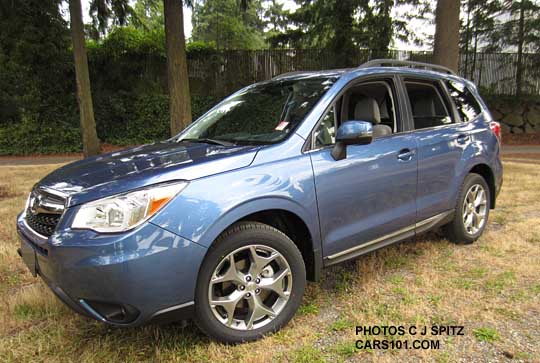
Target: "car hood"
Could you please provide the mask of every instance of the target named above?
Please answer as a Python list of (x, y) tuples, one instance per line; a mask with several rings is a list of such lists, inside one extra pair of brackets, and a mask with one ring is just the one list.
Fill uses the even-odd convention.
[(164, 141), (123, 150), (81, 160), (64, 166), (52, 172), (38, 183), (39, 187), (52, 189), (69, 196), (69, 206), (73, 206), (78, 204), (153, 184), (176, 180), (191, 180), (248, 166), (251, 164), (260, 146), (235, 146), (227, 147), (202, 143)]

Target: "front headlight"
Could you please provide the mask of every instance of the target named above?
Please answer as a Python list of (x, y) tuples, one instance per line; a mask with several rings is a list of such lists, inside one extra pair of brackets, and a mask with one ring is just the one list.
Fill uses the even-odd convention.
[(187, 182), (178, 182), (180, 183), (158, 185), (94, 201), (83, 205), (77, 213), (72, 224), (72, 229), (90, 229), (98, 232), (109, 233), (126, 231), (139, 225), (148, 219), (164, 206), (187, 186)]

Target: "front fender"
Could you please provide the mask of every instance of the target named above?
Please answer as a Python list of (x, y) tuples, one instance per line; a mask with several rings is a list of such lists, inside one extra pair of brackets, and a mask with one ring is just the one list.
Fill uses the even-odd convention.
[[(313, 240), (320, 241), (317, 225), (316, 223), (307, 223), (315, 217), (295, 201), (278, 196), (267, 196), (258, 198), (244, 202), (234, 207), (229, 211), (218, 218), (207, 230), (200, 240), (205, 242), (200, 244), (209, 246), (208, 242), (212, 242), (224, 231), (230, 226), (236, 222), (252, 214), (268, 210), (283, 210), (294, 214), (306, 223)], [(321, 245), (320, 242), (316, 244)]]
[(218, 236), (231, 225), (250, 214), (267, 210), (283, 210), (293, 213), (303, 220), (311, 234), (314, 249), (321, 250), (320, 234), (313, 174), (309, 157), (305, 155), (299, 155), (285, 159), (259, 164), (255, 163), (250, 167), (191, 181), (187, 188), (150, 221), (159, 226), (208, 248)]

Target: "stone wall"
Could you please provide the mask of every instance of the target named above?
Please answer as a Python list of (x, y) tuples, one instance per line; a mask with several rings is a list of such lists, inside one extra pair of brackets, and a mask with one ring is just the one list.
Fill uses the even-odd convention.
[(540, 99), (522, 99), (522, 100), (499, 98), (492, 98), (486, 100), (494, 119), (501, 122), (503, 132), (508, 133), (540, 133)]

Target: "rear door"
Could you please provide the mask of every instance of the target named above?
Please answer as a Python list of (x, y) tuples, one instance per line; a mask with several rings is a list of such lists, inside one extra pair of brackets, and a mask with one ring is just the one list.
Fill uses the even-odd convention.
[(403, 78), (403, 85), (409, 101), (409, 115), (414, 129), (412, 133), (418, 146), (418, 168), (417, 223), (421, 223), (427, 219), (436, 216), (442, 216), (454, 208), (455, 204), (452, 194), (459, 172), (458, 165), (463, 156), (463, 151), (471, 141), (470, 128), (466, 123), (461, 123), (456, 113), (455, 107), (448, 97), (447, 89), (443, 81), (426, 78)]
[[(349, 257), (367, 245), (375, 245), (378, 240), (403, 231), (413, 233), (416, 214), (415, 204), (417, 176), (416, 139), (411, 133), (403, 132), (402, 111), (397, 102), (398, 98), (393, 78), (372, 80), (360, 84), (340, 95), (322, 118), (314, 131), (312, 149), (309, 153), (314, 172), (324, 255), (330, 263)], [(331, 153), (335, 139), (335, 133), (340, 123), (354, 118), (355, 110), (357, 115), (366, 114), (354, 106), (365, 101), (366, 97), (377, 102), (375, 122), (391, 127), (392, 134), (375, 139), (369, 145), (352, 145), (347, 147), (347, 158), (337, 161), (332, 158)]]

